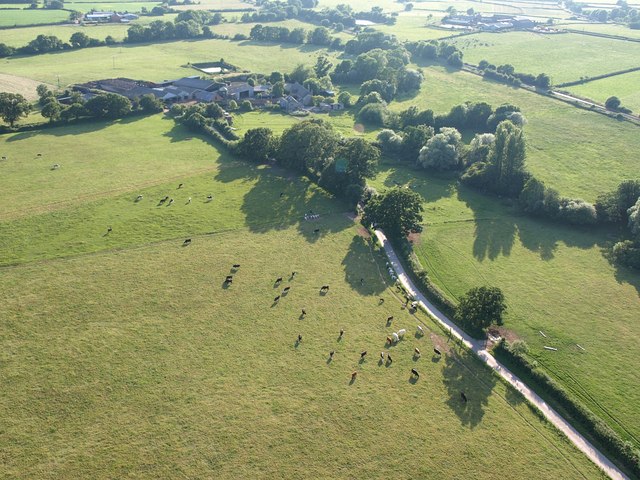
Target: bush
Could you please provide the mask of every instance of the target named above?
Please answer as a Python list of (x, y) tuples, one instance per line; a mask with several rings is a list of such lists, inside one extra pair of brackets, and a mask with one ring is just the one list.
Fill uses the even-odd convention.
[(369, 103), (362, 108), (358, 114), (358, 117), (361, 122), (371, 125), (378, 126), (384, 126), (389, 118), (389, 113), (385, 105), (380, 103)]

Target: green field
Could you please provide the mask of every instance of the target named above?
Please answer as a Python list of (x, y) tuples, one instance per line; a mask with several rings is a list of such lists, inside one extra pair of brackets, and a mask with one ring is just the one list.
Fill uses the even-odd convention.
[[(516, 209), (457, 185), (454, 180), (432, 178), (422, 173), (388, 164), (373, 185), (380, 189), (408, 181), (425, 199), (425, 229), (415, 250), (434, 282), (453, 299), (457, 299), (469, 289), (481, 285), (498, 286), (504, 291), (508, 305), (506, 327), (529, 344), (532, 354), (546, 370), (625, 437), (637, 443), (640, 436), (640, 392), (636, 387), (640, 381), (637, 339), (640, 333), (640, 274), (612, 267), (603, 256), (601, 249), (616, 239), (619, 232), (593, 229), (579, 229), (540, 222), (518, 214)], [(545, 350), (544, 345), (558, 348), (557, 353)], [(582, 352), (576, 344), (587, 349)]]
[(617, 96), (621, 101), (623, 106), (628, 108), (636, 113), (640, 113), (640, 88), (638, 88), (640, 80), (640, 71), (628, 73), (627, 74), (619, 75), (566, 88), (569, 91), (579, 96), (588, 98), (600, 103), (604, 104), (607, 99), (612, 96)]
[[(66, 52), (18, 58), (9, 58), (0, 60), (0, 69), (4, 73), (20, 76), (55, 84), (59, 75), (61, 85), (65, 85), (103, 78), (126, 77), (156, 81), (196, 74), (195, 70), (187, 66), (189, 62), (193, 63), (217, 60), (222, 57), (227, 61), (243, 69), (263, 73), (269, 73), (275, 70), (286, 72), (292, 71), (297, 63), (314, 63), (316, 56), (327, 51), (311, 46), (284, 46), (251, 42), (232, 42), (225, 40), (199, 40), (162, 43), (150, 45), (100, 47)], [(329, 58), (335, 58), (335, 52), (328, 52)], [(64, 58), (64, 64), (57, 60)]]
[[(276, 168), (252, 166), (223, 157), (170, 122), (153, 117), (129, 123), (130, 130), (160, 133), (172, 140), (164, 146), (166, 158), (148, 154), (145, 137), (129, 145), (129, 169), (111, 172), (119, 184), (84, 199), (81, 178), (92, 173), (102, 179), (101, 163), (72, 148), (61, 169), (49, 173), (67, 175), (67, 193), (71, 200), (51, 211), (32, 212), (30, 198), (13, 199), (14, 206), (30, 211), (26, 217), (2, 220), (2, 265), (19, 258), (19, 265), (1, 268), (0, 291), (0, 447), (3, 471), (9, 478), (220, 477), (453, 477), (493, 478), (496, 463), (506, 478), (525, 478), (533, 467), (544, 478), (604, 478), (592, 464), (479, 363), (450, 344), (427, 318), (410, 316), (381, 274), (383, 260), (343, 212), (345, 207), (305, 181)], [(209, 173), (201, 174), (201, 161), (188, 164), (182, 176), (158, 185), (148, 186), (167, 162), (185, 162), (181, 148), (204, 150), (210, 150)], [(391, 351), (395, 361), (387, 368), (376, 360), (390, 329), (381, 319), (395, 315), (393, 329), (406, 328), (411, 333)], [(5, 182), (15, 176), (31, 179), (33, 158), (10, 159), (0, 165)], [(444, 359), (412, 359), (414, 346), (429, 352), (435, 344), (445, 352)], [(274, 306), (274, 278), (282, 275), (292, 291)], [(103, 133), (121, 137), (121, 143), (130, 143), (125, 126), (107, 126)], [(57, 132), (60, 137), (95, 143), (96, 139), (73, 130)], [(232, 263), (242, 264), (230, 288), (223, 288), (222, 282)], [(304, 222), (301, 215), (310, 208), (323, 214), (318, 222)], [(23, 181), (23, 188), (37, 195), (43, 190), (38, 180)], [(13, 139), (28, 152), (39, 136)], [(173, 206), (157, 206), (157, 199), (166, 193), (177, 199)], [(428, 335), (414, 338), (415, 325), (424, 322)], [(332, 286), (328, 296), (318, 296), (318, 285)], [(418, 382), (409, 380), (411, 367), (422, 372)], [(459, 402), (459, 391), (467, 391), (469, 404)], [(358, 363), (360, 351), (369, 350), (368, 360)], [(194, 239), (189, 247), (180, 246), (185, 236)], [(202, 201), (208, 192), (215, 194), (212, 203)], [(327, 362), (328, 351), (337, 351), (333, 362)], [(356, 381), (349, 383), (353, 370), (360, 372)], [(344, 340), (337, 341), (339, 329), (345, 328)], [(189, 206), (183, 202), (188, 194), (195, 199)], [(300, 320), (300, 307), (309, 313)], [(303, 343), (293, 344), (300, 333)]]
[[(249, 36), (251, 30), (257, 23), (236, 23), (228, 22), (217, 25), (211, 26), (212, 31), (218, 34), (225, 35), (232, 37), (237, 34), (243, 34)], [(318, 26), (316, 25), (294, 19), (291, 19), (279, 22), (268, 22), (268, 26), (289, 28), (291, 30), (295, 28), (302, 28), (307, 32), (314, 29)], [(340, 38), (345, 42), (353, 38), (353, 35), (346, 32), (339, 32), (331, 31), (332, 36)], [(262, 25), (267, 25), (264, 21)]]
[(546, 35), (527, 32), (511, 32), (502, 34), (482, 33), (457, 39), (453, 42), (464, 52), (464, 61), (477, 65), (483, 59), (497, 65), (504, 64), (512, 64), (518, 72), (538, 74), (543, 73), (550, 75), (553, 83), (562, 83), (633, 67), (640, 66), (640, 43), (629, 42), (575, 34)]
[[(70, 12), (62, 10), (36, 9), (38, 10), (24, 9), (20, 10), (8, 9), (0, 9), (0, 27), (5, 27), (27, 25), (31, 25), (61, 22), (67, 20)], [(0, 39), (2, 39), (4, 33), (0, 30)], [(16, 5), (11, 6), (15, 7)]]
[(72, 34), (79, 31), (84, 33), (93, 38), (103, 40), (109, 35), (113, 36), (116, 40), (120, 41), (125, 38), (126, 32), (130, 25), (120, 24), (105, 24), (101, 25), (84, 26), (78, 25), (52, 25), (36, 27), (17, 28), (13, 29), (3, 30), (0, 34), (3, 43), (15, 47), (20, 47), (27, 44), (41, 34), (46, 35), (53, 35), (59, 38), (65, 42), (68, 42)]
[(640, 38), (640, 30), (631, 29), (626, 26), (617, 24), (606, 24), (584, 23), (580, 23), (576, 24), (572, 23), (563, 23), (558, 26), (571, 29), (612, 35), (617, 35), (632, 38)]
[(162, 2), (145, 1), (117, 2), (108, 1), (104, 2), (97, 1), (91, 2), (79, 1), (81, 2), (65, 2), (65, 8), (85, 13), (93, 10), (102, 11), (112, 11), (124, 13), (139, 13), (143, 7), (150, 11), (156, 6), (161, 5)]
[(442, 38), (451, 35), (449, 31), (428, 27), (439, 22), (440, 15), (435, 15), (433, 19), (428, 19), (424, 12), (413, 11), (411, 12), (403, 12), (397, 17), (397, 21), (395, 25), (379, 25), (373, 26), (376, 30), (395, 35), (398, 39), (410, 41), (427, 40)]
[(637, 127), (626, 122), (621, 122), (520, 89), (515, 89), (498, 83), (485, 81), (479, 77), (465, 72), (448, 72), (440, 67), (424, 68), (425, 81), (418, 95), (398, 102), (391, 103), (390, 107), (396, 110), (406, 109), (411, 105), (432, 109), (437, 113), (446, 113), (452, 106), (469, 101), (485, 101), (496, 107), (503, 103), (511, 103), (520, 107), (528, 121), (525, 127), (529, 168), (536, 176), (560, 191), (563, 195), (579, 197), (592, 202), (599, 193), (612, 190), (624, 179), (636, 179), (640, 170), (640, 159), (637, 154), (640, 148), (640, 138)]

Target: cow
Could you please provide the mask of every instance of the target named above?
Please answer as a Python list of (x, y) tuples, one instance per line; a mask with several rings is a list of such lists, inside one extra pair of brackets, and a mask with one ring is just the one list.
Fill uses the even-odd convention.
[(433, 350), (435, 354), (439, 356), (441, 355), (441, 351), (439, 349), (435, 348)]
[(184, 246), (190, 245), (192, 240), (190, 239), (192, 238), (188, 238), (184, 240), (183, 245)]
[(275, 303), (277, 303), (280, 299), (281, 298), (279, 294), (278, 296), (275, 297), (273, 301)]
[(233, 264), (232, 267), (234, 270), (238, 270), (239, 269), (241, 265), (239, 264)]
[(135, 201), (138, 202), (142, 200), (143, 199), (143, 195), (139, 195), (137, 196)]
[(383, 298), (379, 298), (379, 305), (382, 305), (385, 301), (385, 299)]
[(304, 316), (302, 317), (306, 316), (307, 313), (305, 309), (301, 309), (301, 316)]
[(389, 324), (393, 321), (394, 317), (395, 316), (389, 316), (387, 319), (387, 323)]
[(424, 334), (424, 331), (422, 327), (419, 325), (418, 324), (416, 335), (421, 336), (425, 335)]
[(421, 353), (420, 350), (416, 347), (414, 350), (414, 355), (418, 357), (422, 354)]
[(344, 329), (341, 329), (339, 335), (340, 340), (343, 337), (344, 333)]
[(420, 375), (419, 374), (417, 370), (415, 369), (411, 369), (411, 374), (417, 378), (419, 378)]
[(356, 379), (358, 373), (357, 371), (353, 371), (351, 375), (351, 382), (354, 382)]
[(319, 230), (321, 229), (318, 228), (314, 229), (313, 233), (316, 234), (317, 234), (321, 231)]
[(280, 284), (283, 280), (283, 278), (282, 277), (278, 277), (275, 282), (275, 284)]
[(302, 336), (300, 333), (298, 336), (297, 342), (298, 341), (299, 344), (302, 340)]
[(110, 225), (107, 229), (107, 233), (111, 233), (112, 232), (112, 228)]
[(212, 201), (213, 197), (212, 195), (208, 195), (206, 198), (206, 199), (208, 202)]
[(388, 352), (387, 354), (387, 364), (390, 365), (393, 361), (390, 354)]
[(460, 392), (461, 399), (463, 403), (467, 403), (467, 397), (463, 391)]
[(174, 203), (174, 199), (172, 197), (169, 201), (168, 206), (172, 205)]
[(384, 361), (385, 357), (385, 353), (384, 351), (380, 353), (381, 362), (382, 361)]
[(393, 342), (392, 338), (390, 337), (386, 337), (386, 341), (388, 344), (392, 344)]
[(183, 187), (183, 183), (180, 183), (177, 188), (177, 189), (181, 189)]
[(283, 294), (287, 294), (289, 292), (290, 288), (289, 286), (285, 287), (283, 290)]
[(330, 351), (329, 355), (329, 359), (332, 360), (334, 356), (335, 352), (336, 351)]
[(366, 358), (367, 352), (368, 351), (364, 351), (362, 352), (361, 352), (360, 356), (361, 360), (364, 360), (365, 356)]

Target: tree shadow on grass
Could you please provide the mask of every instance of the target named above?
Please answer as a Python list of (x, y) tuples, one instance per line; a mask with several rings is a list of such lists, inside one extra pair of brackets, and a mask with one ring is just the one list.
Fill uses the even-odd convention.
[(423, 197), (426, 202), (430, 203), (450, 196), (455, 192), (456, 178), (450, 175), (428, 174), (423, 170), (419, 170), (410, 168), (396, 168), (398, 164), (388, 163), (384, 163), (379, 167), (379, 172), (390, 172), (384, 181), (384, 185), (390, 188), (406, 186)]
[[(479, 382), (465, 364), (475, 361), (467, 352), (460, 354), (446, 355), (443, 370), (443, 382), (447, 390), (449, 398), (446, 403), (458, 417), (463, 425), (473, 428), (481, 422), (488, 404), (488, 400), (496, 383), (494, 376), (490, 375), (483, 376), (484, 383)], [(461, 397), (461, 391), (466, 395), (467, 401), (463, 401)]]
[(145, 118), (141, 116), (130, 116), (118, 120), (104, 119), (83, 119), (76, 123), (64, 124), (57, 126), (22, 132), (7, 135), (7, 142), (14, 142), (38, 136), (48, 135), (60, 137), (70, 135), (80, 135), (86, 133), (92, 133), (117, 124), (122, 125), (126, 125)]
[(386, 287), (380, 278), (375, 259), (373, 258), (366, 239), (359, 235), (355, 235), (352, 240), (347, 253), (342, 262), (344, 269), (345, 279), (349, 285), (361, 295), (378, 295), (384, 291)]

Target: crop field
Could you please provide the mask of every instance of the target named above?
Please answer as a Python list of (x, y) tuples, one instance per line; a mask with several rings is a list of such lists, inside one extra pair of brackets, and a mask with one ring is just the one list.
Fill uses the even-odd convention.
[(626, 26), (617, 24), (602, 24), (582, 22), (583, 23), (563, 23), (558, 26), (560, 27), (589, 32), (599, 33), (613, 35), (617, 35), (632, 38), (640, 38), (640, 30), (631, 29)]
[[(509, 305), (505, 326), (528, 343), (532, 354), (544, 368), (625, 437), (637, 441), (640, 436), (640, 392), (636, 387), (640, 381), (637, 338), (640, 334), (640, 326), (635, 319), (640, 318), (640, 274), (610, 266), (600, 249), (617, 237), (617, 232), (590, 228), (584, 230), (537, 221), (518, 214), (514, 208), (465, 188), (446, 178), (431, 178), (423, 173), (394, 165), (387, 165), (373, 184), (379, 190), (398, 182), (411, 184), (425, 199), (425, 227), (415, 251), (434, 282), (452, 299), (457, 299), (469, 289), (481, 285), (499, 286), (503, 291)], [(559, 348), (554, 352), (543, 349), (544, 345)]]
[(636, 113), (640, 113), (640, 90), (638, 87), (640, 80), (640, 71), (636, 71), (603, 79), (585, 83), (585, 84), (567, 87), (568, 91), (582, 97), (586, 97), (602, 104), (611, 96), (617, 96), (621, 101), (623, 106), (628, 108)]
[[(69, 16), (69, 12), (62, 10), (36, 9), (38, 10), (24, 9), (19, 10), (9, 9), (0, 9), (0, 27), (16, 26), (61, 22), (67, 20)], [(0, 32), (0, 40), (3, 34)]]
[(36, 87), (41, 83), (28, 78), (21, 77), (17, 77), (0, 73), (0, 92), (8, 92), (19, 93), (29, 100), (37, 99)]
[(454, 42), (464, 53), (464, 60), (469, 63), (477, 64), (483, 59), (497, 65), (512, 64), (518, 72), (537, 74), (544, 73), (550, 75), (553, 83), (561, 83), (612, 72), (638, 66), (638, 58), (640, 58), (640, 43), (629, 42), (575, 34), (567, 34), (547, 35), (528, 32), (510, 32), (500, 34), (484, 33), (458, 38)]
[(155, 6), (161, 5), (161, 2), (137, 1), (126, 1), (116, 2), (108, 1), (104, 2), (96, 1), (92, 2), (88, 1), (71, 2), (65, 2), (65, 8), (71, 9), (85, 13), (93, 10), (104, 11), (110, 11), (134, 13), (139, 13), (143, 7), (150, 11)]
[[(39, 82), (57, 83), (58, 75), (62, 86), (102, 78), (126, 77), (156, 81), (197, 74), (186, 64), (216, 60), (222, 57), (227, 61), (243, 69), (256, 72), (269, 73), (275, 70), (289, 72), (299, 63), (313, 63), (320, 53), (325, 53), (331, 58), (335, 58), (336, 53), (311, 46), (284, 46), (246, 41), (242, 42), (230, 42), (226, 40), (200, 40), (162, 43), (150, 45), (100, 47), (73, 51), (18, 58), (9, 58), (0, 60), (0, 68), (4, 73), (31, 78)], [(57, 61), (64, 54), (64, 64)]]
[(452, 106), (469, 101), (486, 101), (495, 107), (504, 103), (511, 103), (520, 107), (528, 122), (525, 128), (529, 169), (539, 178), (558, 190), (563, 195), (582, 198), (593, 202), (599, 193), (613, 190), (623, 179), (636, 179), (640, 169), (640, 159), (636, 153), (640, 147), (640, 136), (636, 127), (626, 122), (619, 122), (595, 113), (584, 110), (520, 89), (511, 88), (505, 85), (484, 80), (477, 76), (463, 72), (448, 72), (440, 67), (424, 68), (425, 81), (418, 95), (391, 103), (390, 107), (395, 110), (405, 109), (412, 105), (431, 109), (438, 113), (447, 113)]
[(127, 30), (131, 25), (119, 24), (103, 24), (101, 25), (89, 25), (85, 26), (77, 25), (52, 25), (9, 29), (1, 31), (0, 36), (2, 43), (15, 47), (20, 47), (27, 44), (41, 34), (46, 35), (54, 35), (67, 43), (74, 32), (82, 32), (93, 38), (103, 40), (110, 35), (120, 42), (125, 38)]
[(437, 39), (449, 36), (451, 33), (442, 29), (430, 28), (429, 24), (439, 23), (439, 15), (434, 16), (437, 18), (428, 19), (426, 16), (414, 11), (415, 12), (403, 12), (397, 18), (396, 24), (391, 26), (387, 25), (375, 25), (374, 28), (387, 34), (394, 34), (398, 39), (412, 41)]
[[(157, 131), (161, 124), (172, 141), (165, 147), (167, 159), (146, 154), (149, 142), (130, 143), (129, 170), (112, 174), (128, 192), (105, 190), (84, 200), (78, 174), (106, 178), (99, 165), (71, 148), (66, 164), (53, 173), (67, 175), (70, 202), (54, 211), (32, 212), (29, 199), (15, 199), (14, 205), (30, 211), (28, 218), (2, 219), (2, 232), (13, 231), (12, 239), (3, 237), (0, 264), (19, 263), (2, 269), (0, 280), (0, 371), (4, 380), (0, 396), (0, 457), (5, 475), (18, 478), (72, 477), (173, 476), (231, 478), (255, 476), (349, 476), (355, 471), (364, 476), (465, 475), (491, 479), (497, 461), (506, 477), (524, 477), (533, 465), (546, 478), (603, 478), (600, 472), (524, 404), (519, 396), (452, 343), (423, 315), (410, 315), (382, 275), (384, 260), (345, 214), (345, 206), (304, 181), (276, 168), (256, 167), (220, 156), (209, 145), (211, 173), (203, 174), (197, 161), (178, 178), (151, 187), (130, 172), (182, 159), (181, 144), (195, 146), (168, 123), (152, 116), (129, 128)], [(411, 334), (396, 346), (386, 350), (383, 343), (390, 329), (406, 328)], [(34, 167), (22, 158), (2, 178), (28, 177)], [(435, 344), (445, 352), (442, 358), (411, 358), (415, 346), (429, 352)], [(229, 289), (221, 285), (232, 263), (241, 264)], [(317, 222), (304, 222), (301, 215), (310, 208), (323, 215)], [(167, 192), (177, 199), (173, 206), (157, 206), (157, 199)], [(379, 350), (391, 351), (394, 361), (388, 366), (378, 362)], [(43, 190), (37, 181), (22, 183), (25, 190), (38, 194)], [(292, 290), (275, 305), (272, 300), (285, 284)], [(428, 335), (414, 338), (415, 324), (423, 324)], [(318, 295), (318, 285), (331, 284), (329, 295)], [(22, 234), (40, 246), (19, 245)], [(410, 380), (411, 367), (422, 372), (419, 381)], [(467, 391), (469, 404), (459, 402), (459, 391)], [(277, 289), (272, 283), (277, 276), (284, 276), (284, 284)], [(391, 328), (381, 320), (390, 315), (397, 317)], [(27, 152), (34, 138), (19, 138)], [(212, 203), (203, 202), (204, 192), (215, 194)], [(83, 136), (73, 129), (67, 134), (80, 142)], [(362, 350), (370, 351), (366, 361), (358, 362)], [(193, 238), (190, 247), (180, 246), (186, 236)], [(355, 382), (349, 382), (353, 370), (360, 372)], [(333, 362), (327, 362), (329, 350), (336, 352)], [(183, 202), (188, 194), (195, 199), (189, 206)], [(342, 327), (345, 338), (336, 340)], [(301, 307), (309, 314), (300, 319)], [(106, 224), (114, 230), (105, 236)]]

